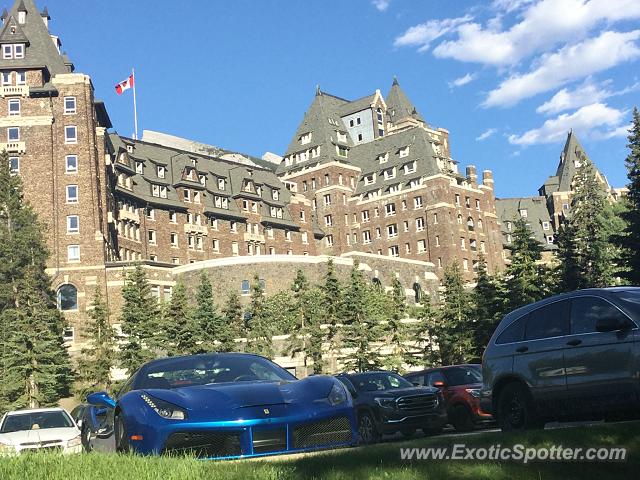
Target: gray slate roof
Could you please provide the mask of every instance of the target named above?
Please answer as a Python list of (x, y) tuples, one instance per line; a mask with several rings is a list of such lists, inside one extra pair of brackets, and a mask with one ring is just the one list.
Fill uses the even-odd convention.
[(22, 9), (27, 12), (25, 24), (19, 26), (28, 41), (24, 59), (0, 59), (0, 69), (35, 68), (46, 68), (52, 76), (71, 72), (71, 68), (65, 62), (54, 43), (42, 16), (35, 5), (33, 0), (21, 0), (15, 2), (9, 14), (8, 19), (0, 32), (0, 41), (4, 41), (11, 36), (11, 29), (12, 21), (18, 19), (18, 11)]
[[(533, 197), (496, 199), (496, 208), (497, 214), (500, 220), (503, 237), (503, 243), (505, 247), (509, 247), (507, 240), (507, 235), (512, 234), (515, 230), (515, 222), (521, 218), (520, 210), (526, 210), (528, 215), (524, 219), (530, 227), (536, 239), (548, 250), (553, 250), (558, 248), (555, 244), (548, 244), (546, 237), (554, 235), (553, 226), (547, 206), (546, 198), (542, 196)], [(549, 226), (549, 230), (543, 230), (543, 222), (547, 222)], [(511, 230), (507, 229), (509, 223), (513, 224)]]
[(387, 113), (392, 122), (395, 123), (405, 118), (410, 117), (419, 121), (426, 123), (421, 115), (417, 111), (416, 107), (414, 105), (409, 99), (401, 88), (397, 80), (395, 77), (392, 86), (385, 100), (387, 107)]

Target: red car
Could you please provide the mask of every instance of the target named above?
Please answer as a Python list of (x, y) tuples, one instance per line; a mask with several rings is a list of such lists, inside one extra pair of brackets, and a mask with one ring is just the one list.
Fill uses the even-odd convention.
[(405, 378), (415, 385), (424, 385), (437, 387), (442, 390), (447, 408), (448, 420), (457, 431), (468, 431), (473, 429), (476, 424), (491, 421), (493, 416), (482, 411), (479, 404), (480, 389), (482, 385), (482, 378), (481, 365), (474, 364), (430, 368), (422, 371), (408, 373)]

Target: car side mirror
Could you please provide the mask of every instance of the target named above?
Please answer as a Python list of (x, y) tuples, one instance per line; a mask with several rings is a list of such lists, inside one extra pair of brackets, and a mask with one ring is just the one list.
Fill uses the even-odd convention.
[(116, 401), (109, 396), (107, 392), (101, 391), (103, 392), (98, 392), (87, 395), (87, 402), (92, 405), (97, 406), (102, 406), (108, 408), (114, 408), (116, 405)]
[(443, 388), (445, 387), (445, 383), (442, 381), (435, 381), (433, 384), (434, 387), (439, 388)]
[(606, 317), (602, 318), (599, 318), (596, 323), (596, 330), (599, 332), (609, 332), (623, 330), (628, 328), (629, 324), (626, 322), (621, 321), (619, 317)]
[(83, 419), (78, 419), (76, 422), (77, 427), (80, 429), (82, 429), (83, 421)]

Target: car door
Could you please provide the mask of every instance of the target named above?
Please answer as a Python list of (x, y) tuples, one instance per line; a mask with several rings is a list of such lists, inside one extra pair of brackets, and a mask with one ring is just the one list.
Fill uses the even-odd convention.
[[(590, 409), (597, 409), (608, 404), (627, 404), (635, 399), (637, 383), (634, 359), (634, 333), (631, 327), (632, 323), (628, 317), (614, 305), (603, 298), (595, 296), (583, 296), (572, 299), (570, 316), (571, 334), (567, 339), (567, 346), (565, 352), (565, 368), (569, 396)], [(596, 325), (598, 320), (615, 319), (623, 324), (628, 324), (629, 328), (612, 331), (598, 331)]]
[(528, 314), (525, 323), (524, 341), (518, 344), (514, 356), (514, 372), (526, 381), (536, 402), (545, 404), (552, 410), (560, 408), (565, 400), (567, 391), (564, 364), (564, 351), (566, 344), (566, 336), (569, 332), (568, 301), (562, 300), (541, 306)]

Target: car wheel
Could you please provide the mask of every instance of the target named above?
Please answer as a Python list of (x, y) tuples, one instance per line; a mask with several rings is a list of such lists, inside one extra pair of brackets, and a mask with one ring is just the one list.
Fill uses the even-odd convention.
[(467, 407), (463, 405), (457, 405), (451, 410), (450, 417), (450, 422), (454, 427), (456, 431), (461, 432), (466, 432), (472, 430), (474, 427), (474, 423), (473, 418), (471, 413)]
[(414, 437), (416, 433), (416, 429), (414, 428), (406, 428), (401, 430), (402, 435), (406, 438), (410, 438)]
[(376, 428), (375, 423), (370, 413), (364, 412), (359, 415), (358, 421), (358, 425), (359, 443), (365, 445), (376, 443), (379, 439), (379, 435)]
[(536, 418), (530, 393), (524, 386), (518, 383), (511, 383), (504, 387), (499, 396), (497, 408), (499, 423), (503, 431), (524, 430), (542, 427), (543, 424)]
[(124, 421), (123, 416), (121, 412), (116, 414), (114, 421), (114, 430), (116, 452), (125, 453), (129, 452), (130, 447), (127, 436), (126, 427)]

